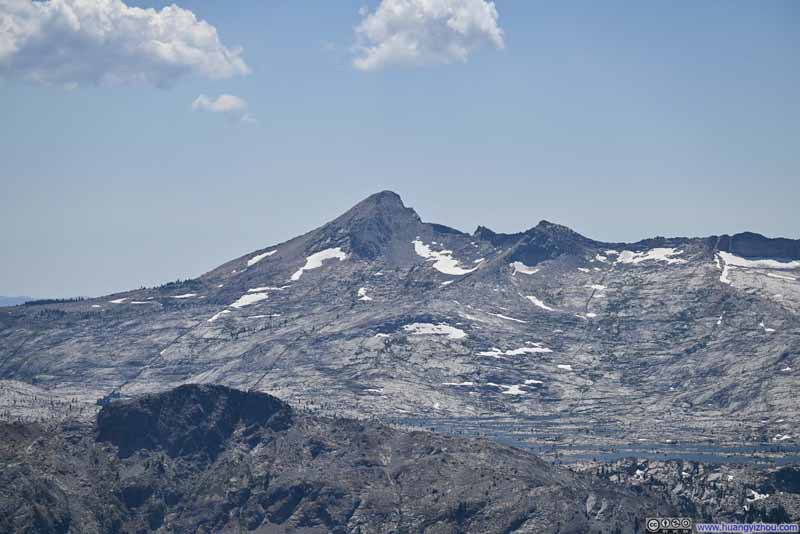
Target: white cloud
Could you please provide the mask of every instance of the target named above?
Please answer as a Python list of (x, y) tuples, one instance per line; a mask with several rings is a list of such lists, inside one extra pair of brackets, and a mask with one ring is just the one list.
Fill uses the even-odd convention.
[(205, 21), (198, 20), (192, 11), (171, 5), (160, 10), (130, 7), (121, 0), (0, 0), (0, 76), (49, 85), (74, 87), (85, 84), (112, 85), (143, 83), (158, 86), (167, 86), (184, 76), (195, 75), (216, 79), (248, 74), (250, 70), (241, 56), (241, 49), (229, 49), (220, 41), (216, 29)]
[(248, 111), (248, 104), (246, 100), (237, 96), (228, 94), (223, 94), (214, 99), (202, 94), (192, 102), (192, 109), (196, 111), (207, 111), (215, 113), (223, 113), (231, 117), (247, 123), (253, 123), (257, 122), (253, 116)]
[(470, 53), (481, 46), (489, 44), (501, 50), (504, 46), (503, 32), (498, 23), (498, 13), (494, 3), (483, 0), (382, 0), (374, 12), (360, 10), (363, 20), (355, 29), (357, 37), (355, 67), (362, 70), (373, 70), (392, 65), (416, 65), (443, 64), (466, 61)]
[(201, 95), (194, 100), (192, 104), (192, 109), (197, 110), (204, 110), (214, 112), (239, 112), (245, 110), (249, 104), (243, 99), (234, 95), (222, 94), (216, 99), (211, 99), (205, 95)]

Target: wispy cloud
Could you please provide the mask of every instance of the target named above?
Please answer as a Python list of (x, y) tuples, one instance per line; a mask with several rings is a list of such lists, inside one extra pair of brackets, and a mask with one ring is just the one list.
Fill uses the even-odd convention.
[(247, 123), (256, 123), (257, 121), (248, 111), (249, 107), (247, 101), (240, 97), (228, 94), (222, 94), (215, 99), (201, 94), (192, 102), (192, 109), (196, 111), (206, 111), (214, 113), (221, 113), (236, 120)]
[(142, 83), (157, 86), (168, 86), (184, 76), (194, 75), (216, 79), (248, 74), (250, 70), (242, 57), (242, 49), (226, 47), (220, 40), (215, 27), (197, 18), (192, 11), (171, 5), (160, 10), (130, 7), (121, 0), (0, 0), (0, 76), (49, 85), (72, 87), (86, 84), (111, 85)]
[(363, 7), (359, 12), (363, 19), (355, 29), (357, 40), (355, 48), (356, 56), (353, 63), (356, 68), (363, 70), (374, 70), (393, 65), (406, 65), (411, 66), (465, 62), (471, 53), (481, 46), (490, 45), (500, 50), (504, 47), (503, 32), (498, 23), (498, 12), (494, 3), (483, 0), (382, 0), (373, 13)]

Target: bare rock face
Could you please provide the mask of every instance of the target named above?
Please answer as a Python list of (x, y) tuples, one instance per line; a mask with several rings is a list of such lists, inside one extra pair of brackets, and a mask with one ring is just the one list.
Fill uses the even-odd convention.
[(47, 427), (37, 424), (3, 424), (0, 460), (6, 466), (0, 473), (0, 532), (315, 532), (365, 533), (414, 532), (448, 533), (465, 532), (638, 532), (647, 513), (669, 514), (673, 509), (666, 501), (645, 491), (630, 491), (593, 476), (585, 476), (548, 465), (528, 453), (483, 440), (446, 437), (426, 432), (401, 433), (388, 427), (349, 420), (322, 418), (296, 413), (282, 401), (262, 393), (246, 393), (222, 387), (192, 385), (130, 401), (117, 401), (101, 409), (96, 425), (72, 424)]
[[(0, 420), (88, 419), (111, 398), (136, 398), (187, 384), (214, 384), (262, 392), (330, 414), (385, 418), (419, 427), (477, 434), (492, 426), (498, 438), (512, 438), (541, 449), (552, 445), (586, 454), (637, 443), (700, 442), (782, 448), (797, 453), (800, 406), (796, 398), (800, 370), (800, 240), (772, 239), (750, 233), (699, 238), (658, 237), (635, 243), (607, 243), (588, 238), (560, 225), (545, 221), (521, 233), (499, 234), (481, 226), (472, 234), (425, 222), (394, 193), (386, 191), (370, 196), (333, 221), (283, 243), (271, 245), (232, 260), (195, 279), (78, 301), (46, 301), (0, 310)], [(156, 426), (145, 433), (142, 443), (163, 443), (169, 432)], [(222, 421), (208, 432), (224, 437), (229, 424)], [(157, 412), (145, 412), (141, 419), (157, 418)]]
[(97, 419), (97, 441), (108, 441), (118, 447), (120, 457), (127, 457), (137, 450), (162, 450), (171, 457), (201, 455), (212, 461), (237, 427), (242, 426), (246, 428), (257, 426), (280, 430), (287, 429), (291, 422), (291, 410), (286, 404), (271, 396), (250, 394), (220, 386), (183, 386), (158, 395), (147, 395), (135, 401), (113, 403), (101, 410)]

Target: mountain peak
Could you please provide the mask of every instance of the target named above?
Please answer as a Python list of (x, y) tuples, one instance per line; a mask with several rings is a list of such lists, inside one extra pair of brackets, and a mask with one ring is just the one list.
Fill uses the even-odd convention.
[(382, 204), (394, 204), (402, 208), (405, 208), (401, 196), (397, 193), (390, 190), (383, 190), (369, 196), (356, 205), (381, 203)]
[(338, 234), (346, 233), (350, 238), (352, 248), (359, 256), (367, 258), (374, 258), (384, 250), (393, 237), (401, 235), (407, 240), (409, 235), (414, 234), (421, 220), (417, 213), (411, 208), (405, 206), (400, 196), (394, 192), (386, 190), (371, 195), (357, 204), (331, 223), (330, 229)]

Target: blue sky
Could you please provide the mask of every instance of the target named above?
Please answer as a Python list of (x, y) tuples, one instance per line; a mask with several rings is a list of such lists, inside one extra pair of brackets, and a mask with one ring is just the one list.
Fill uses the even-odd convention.
[[(773, 236), (800, 238), (800, 211), (796, 206), (800, 185), (800, 4), (793, 1), (615, 2), (495, 2), (496, 26), (455, 36), (442, 32), (437, 19), (410, 29), (427, 48), (419, 59), (409, 61), (395, 55), (366, 71), (353, 62), (365, 54), (354, 46), (379, 46), (356, 28), (369, 16), (381, 16), (379, 2), (246, 0), (219, 2), (193, 0), (177, 4), (217, 29), (220, 45), (246, 63), (248, 74), (232, 60), (210, 59), (198, 66), (151, 67), (141, 58), (113, 57), (107, 47), (83, 48), (63, 65), (35, 47), (25, 51), (24, 61), (0, 48), (0, 193), (0, 293), (45, 296), (95, 295), (197, 275), (233, 257), (290, 238), (328, 221), (373, 191), (395, 189), (423, 218), (471, 232), (480, 223), (498, 231), (520, 231), (548, 218), (599, 240), (635, 240), (656, 235), (706, 235), (750, 230)], [(236, 95), (248, 108), (219, 114), (191, 107), (200, 94), (213, 99), (223, 94)], [(52, 23), (38, 37), (46, 51), (73, 46), (71, 31)], [(116, 75), (144, 70), (158, 82), (135, 80), (97, 84), (92, 75), (110, 70)], [(407, 0), (412, 7), (438, 3), (479, 9), (484, 0)], [(11, 12), (27, 0), (0, 0), (0, 17)], [(128, 2), (128, 6), (164, 8), (165, 2)], [(454, 45), (465, 45), (465, 58), (450, 55)], [(55, 73), (44, 82), (31, 79), (32, 63), (39, 77)], [(492, 28), (502, 31), (502, 48), (492, 36)]]

